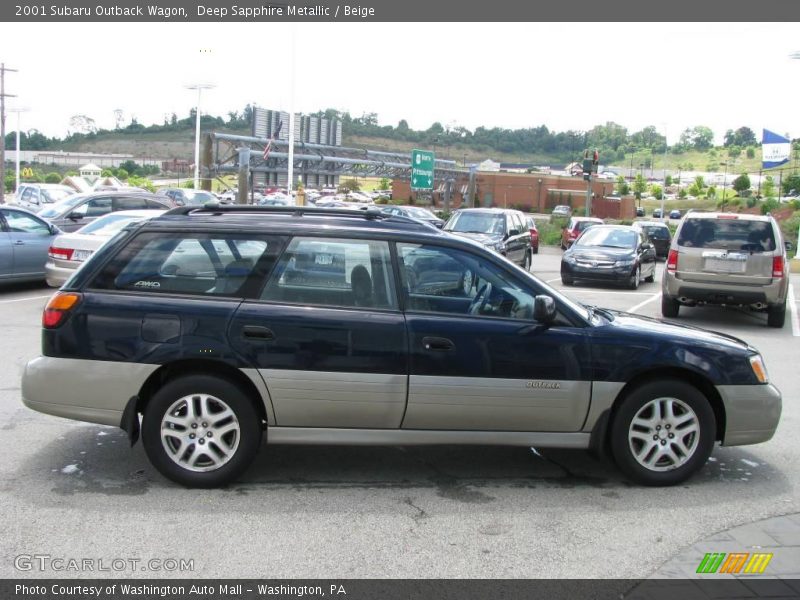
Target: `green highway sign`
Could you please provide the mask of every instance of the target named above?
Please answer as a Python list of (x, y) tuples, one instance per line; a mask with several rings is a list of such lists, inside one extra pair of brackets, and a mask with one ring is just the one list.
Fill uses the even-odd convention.
[(429, 151), (414, 149), (411, 154), (411, 190), (431, 190), (433, 187), (434, 173), (434, 153)]

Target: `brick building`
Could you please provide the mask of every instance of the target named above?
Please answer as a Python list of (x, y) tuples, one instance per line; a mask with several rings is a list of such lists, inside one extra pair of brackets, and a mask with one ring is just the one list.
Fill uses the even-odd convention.
[[(550, 212), (554, 206), (562, 204), (571, 206), (575, 212), (581, 214), (585, 207), (587, 182), (581, 176), (564, 176), (541, 173), (530, 173), (480, 172), (476, 173), (475, 206), (484, 207), (516, 208), (527, 212), (542, 213)], [(593, 200), (592, 205), (593, 215), (601, 218), (630, 219), (635, 218), (635, 202), (632, 197), (620, 198), (613, 197), (614, 181), (595, 179), (592, 183)], [(456, 179), (450, 204), (451, 208), (458, 208), (464, 203), (469, 181), (466, 174)], [(392, 185), (392, 198), (403, 200), (417, 199), (417, 194), (411, 191), (409, 180), (394, 179)], [(439, 185), (432, 195), (435, 206), (441, 209), (443, 201), (442, 185)]]

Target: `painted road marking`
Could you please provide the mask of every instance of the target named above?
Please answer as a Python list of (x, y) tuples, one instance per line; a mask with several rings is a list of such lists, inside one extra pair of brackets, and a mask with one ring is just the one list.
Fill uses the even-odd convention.
[(788, 300), (790, 311), (790, 315), (792, 326), (792, 332), (795, 337), (800, 337), (800, 321), (798, 318), (798, 313), (792, 284), (790, 282), (788, 293)]
[(655, 294), (650, 298), (641, 302), (628, 310), (628, 312), (633, 313), (644, 306), (660, 298), (662, 294), (660, 292)]
[(558, 289), (561, 291), (567, 293), (589, 293), (601, 295), (638, 295), (647, 296), (651, 295), (651, 292), (618, 291), (602, 291), (589, 288), (578, 288), (564, 287)]
[(0, 303), (8, 303), (25, 301), (46, 298), (51, 298), (52, 294), (36, 296), (20, 298), (8, 300), (0, 300)]

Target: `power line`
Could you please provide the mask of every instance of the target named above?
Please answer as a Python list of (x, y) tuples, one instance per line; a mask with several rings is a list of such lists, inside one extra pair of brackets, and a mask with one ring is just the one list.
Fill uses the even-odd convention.
[(5, 72), (17, 72), (16, 69), (7, 68), (4, 63), (0, 63), (0, 204), (5, 203), (5, 134), (5, 122), (6, 118), (5, 107), (5, 97), (17, 97), (13, 94), (6, 94), (5, 89)]

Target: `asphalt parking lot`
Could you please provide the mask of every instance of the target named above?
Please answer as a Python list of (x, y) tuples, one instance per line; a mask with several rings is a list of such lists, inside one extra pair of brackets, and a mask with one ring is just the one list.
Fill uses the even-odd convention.
[[(17, 571), (13, 557), (28, 553), (80, 559), (193, 559), (195, 576), (205, 577), (406, 578), (647, 577), (683, 548), (717, 531), (756, 520), (800, 511), (800, 452), (793, 436), (800, 427), (797, 304), (781, 330), (767, 328), (765, 316), (738, 310), (682, 308), (678, 321), (718, 330), (743, 338), (763, 352), (772, 380), (784, 394), (784, 414), (775, 438), (761, 446), (717, 448), (701, 474), (675, 488), (641, 488), (627, 483), (613, 466), (582, 451), (465, 447), (360, 448), (287, 446), (265, 448), (241, 482), (224, 490), (184, 490), (161, 477), (148, 463), (140, 443), (131, 450), (122, 431), (47, 416), (28, 410), (20, 403), (20, 375), (25, 362), (39, 353), (41, 311), (52, 290), (39, 286), (0, 288), (0, 304), (4, 317), (0, 395), (0, 534), (3, 538), (0, 577), (93, 576), (94, 572)], [(580, 301), (660, 318), (660, 262), (656, 284), (643, 283), (637, 291), (581, 284), (563, 290)], [(559, 290), (559, 251), (547, 248), (534, 257), (532, 271)], [(180, 572), (143, 572), (128, 569), (113, 574), (157, 577), (188, 576)], [(800, 297), (796, 282), (793, 299)]]

